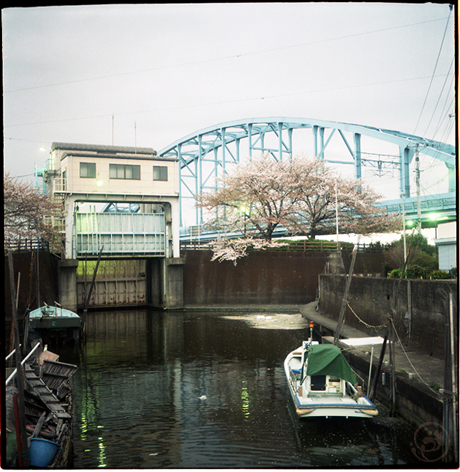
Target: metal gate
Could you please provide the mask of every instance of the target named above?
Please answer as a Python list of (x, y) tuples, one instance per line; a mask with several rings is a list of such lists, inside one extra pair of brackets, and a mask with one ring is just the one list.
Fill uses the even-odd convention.
[[(140, 259), (130, 259), (128, 260), (102, 260), (99, 265), (96, 280), (88, 307), (134, 306), (142, 306), (146, 304), (146, 260)], [(90, 261), (80, 260), (77, 269), (77, 304), (78, 308), (83, 308), (89, 291), (95, 267), (97, 262), (93, 260)]]
[(104, 246), (104, 255), (123, 256), (136, 255), (165, 256), (166, 241), (165, 230), (165, 213), (139, 214), (101, 213), (82, 213), (76, 212), (74, 216), (73, 237), (74, 258), (80, 258), (87, 256), (97, 256), (102, 245)]

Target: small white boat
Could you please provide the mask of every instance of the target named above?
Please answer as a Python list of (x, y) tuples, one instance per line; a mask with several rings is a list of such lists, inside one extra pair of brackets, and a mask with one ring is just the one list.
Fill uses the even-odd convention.
[(302, 418), (323, 417), (345, 417), (372, 418), (379, 414), (376, 407), (367, 397), (363, 395), (361, 387), (356, 387), (356, 378), (351, 368), (338, 347), (331, 344), (319, 344), (310, 337), (310, 341), (304, 341), (300, 347), (288, 354), (284, 363), (284, 367), (290, 391), (298, 417)]
[(32, 340), (41, 338), (45, 340), (61, 341), (65, 343), (71, 341), (76, 341), (79, 336), (81, 325), (81, 320), (79, 315), (71, 311), (58, 306), (51, 306), (45, 305), (29, 313), (29, 322), (28, 326), (29, 332), (29, 338)]

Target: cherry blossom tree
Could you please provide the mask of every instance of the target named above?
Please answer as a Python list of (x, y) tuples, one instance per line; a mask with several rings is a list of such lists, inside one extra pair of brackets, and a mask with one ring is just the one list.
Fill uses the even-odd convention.
[(381, 197), (361, 181), (342, 178), (320, 160), (301, 157), (277, 161), (267, 154), (236, 166), (234, 170), (218, 179), (218, 188), (201, 194), (197, 199), (197, 206), (204, 209), (207, 216), (207, 226), (225, 233), (235, 232), (244, 235), (243, 239), (259, 238), (270, 244), (276, 228), (283, 227), (292, 235), (305, 235), (312, 239), (321, 234), (335, 234), (337, 214), (341, 233), (352, 233), (364, 235), (396, 230), (401, 226), (399, 217), (387, 214), (375, 204)]
[(52, 216), (60, 216), (62, 212), (61, 207), (53, 202), (48, 196), (40, 193), (28, 183), (22, 183), (6, 174), (4, 176), (4, 245), (5, 249), (12, 243), (21, 239), (29, 239), (42, 238), (53, 244), (59, 237), (59, 233), (52, 223)]

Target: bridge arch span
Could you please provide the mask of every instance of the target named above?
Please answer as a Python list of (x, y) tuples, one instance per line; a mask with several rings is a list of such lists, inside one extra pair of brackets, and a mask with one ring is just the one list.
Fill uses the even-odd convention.
[[(173, 157), (179, 160), (181, 211), (181, 227), (183, 223), (184, 204), (187, 199), (194, 199), (196, 195), (209, 188), (215, 188), (215, 178), (230, 166), (239, 162), (242, 157), (251, 157), (257, 153), (270, 153), (277, 160), (287, 157), (291, 158), (294, 153), (294, 134), (306, 130), (310, 130), (309, 144), (311, 150), (309, 154), (334, 164), (348, 164), (354, 166), (354, 177), (361, 178), (363, 166), (373, 166), (380, 172), (384, 169), (398, 169), (400, 193), (409, 199), (410, 195), (409, 166), (417, 153), (425, 155), (444, 163), (449, 171), (449, 192), (455, 192), (455, 147), (448, 144), (393, 130), (349, 123), (306, 118), (278, 117), (272, 117), (241, 119), (222, 123), (199, 130), (181, 138), (159, 151), (160, 157)], [(369, 139), (387, 143), (396, 147), (396, 151), (390, 155), (366, 151), (364, 140)], [(327, 158), (326, 151), (333, 138), (342, 142), (345, 152), (345, 160), (332, 160)], [(195, 224), (202, 224), (202, 212), (195, 208)]]

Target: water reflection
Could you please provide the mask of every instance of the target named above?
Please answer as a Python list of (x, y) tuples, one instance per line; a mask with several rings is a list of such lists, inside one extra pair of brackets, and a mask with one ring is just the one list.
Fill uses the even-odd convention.
[(294, 414), (282, 366), (285, 356), (308, 336), (307, 330), (256, 329), (237, 319), (227, 319), (208, 313), (165, 313), (145, 310), (91, 313), (88, 317), (88, 341), (83, 349), (62, 353), (61, 360), (80, 364), (74, 379), (75, 398), (74, 463), (75, 468), (245, 468), (381, 466), (417, 463), (409, 444), (414, 430), (403, 422), (387, 416), (383, 407), (379, 418), (370, 420), (323, 420), (300, 422)]

